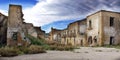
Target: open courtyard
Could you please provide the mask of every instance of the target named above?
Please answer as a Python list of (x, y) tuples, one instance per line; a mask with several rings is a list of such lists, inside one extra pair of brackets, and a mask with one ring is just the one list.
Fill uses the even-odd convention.
[(97, 47), (81, 47), (80, 49), (76, 49), (73, 51), (47, 51), (47, 53), (39, 54), (24, 55), (17, 56), (13, 57), (0, 57), (0, 60), (120, 60), (120, 50), (119, 49), (111, 48)]

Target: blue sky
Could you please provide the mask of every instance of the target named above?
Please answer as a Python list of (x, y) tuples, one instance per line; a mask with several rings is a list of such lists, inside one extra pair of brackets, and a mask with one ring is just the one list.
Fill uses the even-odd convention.
[(62, 29), (66, 28), (67, 25), (72, 22), (78, 20), (85, 18), (86, 16), (91, 14), (97, 11), (102, 10), (107, 10), (111, 11), (120, 12), (120, 0), (0, 0), (0, 12), (6, 15), (7, 15), (8, 12), (8, 8), (9, 4), (16, 4), (21, 5), (23, 6), (23, 10), (25, 22), (29, 23), (33, 23), (35, 27), (36, 26), (42, 26), (42, 29), (46, 31), (46, 32), (50, 32), (51, 27), (58, 28), (58, 29)]
[(9, 3), (10, 4), (18, 4), (23, 6), (23, 8), (32, 6), (36, 4), (38, 2), (35, 0), (0, 0), (0, 9), (4, 9), (8, 10)]

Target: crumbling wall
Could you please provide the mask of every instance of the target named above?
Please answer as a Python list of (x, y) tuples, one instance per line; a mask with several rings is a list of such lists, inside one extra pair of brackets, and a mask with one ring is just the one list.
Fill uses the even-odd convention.
[(34, 27), (32, 23), (25, 23), (24, 21), (23, 26), (23, 27), (25, 34), (28, 34), (32, 36), (37, 38), (38, 34), (37, 36), (37, 32)]
[[(102, 16), (103, 22), (102, 21), (103, 25), (103, 29), (104, 35), (103, 34), (104, 38), (104, 44), (113, 45), (120, 44), (120, 13), (112, 12), (103, 11), (102, 14), (103, 18)], [(113, 20), (110, 24), (110, 21), (111, 19), (109, 18), (114, 18), (111, 20)], [(113, 37), (112, 38), (112, 39), (109, 38)], [(112, 22), (112, 27), (111, 25)]]
[(9, 5), (9, 10), (8, 19), (7, 28), (8, 26), (7, 31), (7, 45), (12, 46), (21, 45), (19, 46), (23, 45), (27, 45), (25, 44), (27, 41), (25, 43), (26, 38), (24, 34), (23, 25), (23, 19), (22, 6), (18, 5)]
[[(101, 24), (100, 26), (101, 22), (101, 12), (97, 12), (97, 13), (91, 15), (87, 17), (87, 45), (90, 46), (94, 46), (98, 44), (100, 45), (101, 37), (100, 39), (101, 34), (100, 36), (101, 32), (101, 26), (100, 28)], [(95, 42), (95, 40), (96, 40), (96, 41)]]
[(41, 27), (34, 27), (35, 31), (36, 29), (37, 34), (37, 38), (44, 39), (45, 39), (45, 31), (42, 30)]
[(4, 15), (0, 13), (0, 45), (6, 45), (7, 43), (7, 36), (6, 38), (7, 34), (7, 20), (8, 20), (7, 16)]
[(50, 37), (50, 41), (54, 41), (61, 42), (61, 30), (56, 29), (52, 28), (51, 27)]

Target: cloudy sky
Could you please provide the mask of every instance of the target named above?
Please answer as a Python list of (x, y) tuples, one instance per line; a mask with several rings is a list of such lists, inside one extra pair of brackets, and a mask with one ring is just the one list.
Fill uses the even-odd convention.
[(47, 32), (49, 32), (51, 28), (52, 27), (60, 29), (62, 29), (66, 28), (68, 24), (74, 21), (79, 20), (84, 18), (88, 15), (97, 11), (102, 10), (109, 10), (111, 11), (120, 12), (120, 0), (0, 0), (0, 12), (6, 15), (7, 15), (8, 9), (9, 4), (18, 4), (23, 6), (23, 10), (25, 22), (32, 23), (35, 25), (33, 26), (41, 26), (43, 27), (41, 28)]

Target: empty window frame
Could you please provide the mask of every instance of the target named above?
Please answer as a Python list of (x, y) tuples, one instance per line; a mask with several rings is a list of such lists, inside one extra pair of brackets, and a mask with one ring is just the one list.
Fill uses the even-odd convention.
[(92, 26), (92, 23), (90, 19), (89, 21), (89, 28), (93, 27)]
[(114, 17), (110, 17), (110, 26), (113, 26), (114, 24)]

